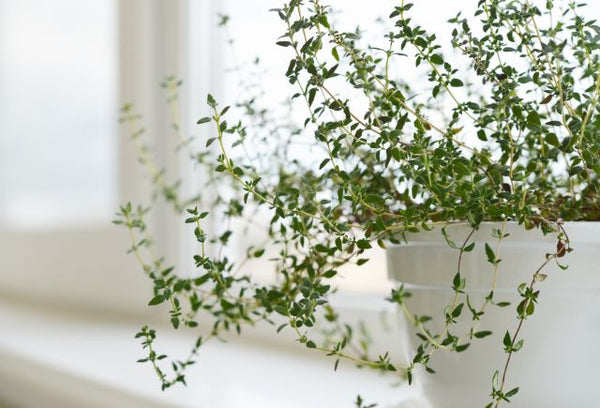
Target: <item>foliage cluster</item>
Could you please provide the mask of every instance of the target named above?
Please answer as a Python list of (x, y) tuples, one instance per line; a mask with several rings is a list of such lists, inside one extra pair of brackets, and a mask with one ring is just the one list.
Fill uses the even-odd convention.
[[(471, 305), (464, 294), (469, 285), (461, 274), (461, 256), (475, 247), (470, 235), (462, 242), (447, 241), (457, 252), (458, 266), (450, 287), (456, 296), (442, 313), (442, 330), (435, 332), (428, 316), (415, 316), (404, 305), (409, 294), (402, 286), (391, 293), (387, 300), (398, 304), (420, 331), (421, 342), (407, 367), (396, 363), (387, 354), (376, 356), (357, 337), (357, 330), (342, 322), (328, 299), (335, 289), (330, 282), (344, 263), (367, 264), (369, 248), (399, 243), (407, 233), (466, 222), (475, 230), (482, 221), (512, 222), (558, 234), (557, 250), (541, 261), (531, 280), (518, 288), (522, 301), (517, 305), (518, 325), (505, 334), (506, 366), (494, 373), (489, 408), (509, 400), (519, 389), (505, 390), (505, 378), (510, 359), (524, 344), (519, 335), (523, 322), (534, 312), (539, 292), (536, 285), (544, 279), (543, 267), (571, 250), (562, 220), (600, 221), (600, 119), (598, 101), (600, 90), (599, 29), (594, 20), (586, 20), (577, 3), (556, 5), (550, 0), (539, 6), (528, 0), (480, 0), (473, 16), (457, 15), (448, 22), (453, 26), (451, 44), (441, 44), (434, 32), (416, 24), (411, 16), (411, 4), (403, 1), (389, 13), (389, 31), (382, 36), (381, 44), (365, 43), (360, 32), (337, 31), (329, 8), (317, 0), (290, 0), (275, 12), (284, 30), (276, 44), (289, 50), (291, 56), (285, 75), (294, 89), (291, 99), (306, 107), (306, 119), (299, 128), (259, 106), (254, 95), (222, 108), (211, 94), (206, 98), (212, 114), (197, 121), (214, 129), (200, 152), (181, 132), (177, 113), (178, 79), (165, 80), (175, 128), (183, 149), (209, 179), (203, 190), (216, 194), (185, 199), (152, 160), (151, 150), (144, 145), (141, 121), (130, 104), (123, 108), (123, 121), (129, 124), (142, 162), (151, 175), (157, 192), (193, 227), (193, 239), (198, 241), (193, 277), (183, 277), (153, 254), (142, 207), (123, 205), (117, 221), (131, 233), (132, 250), (155, 286), (150, 305), (168, 303), (173, 328), (198, 326), (199, 316), (212, 315), (211, 330), (199, 336), (187, 359), (173, 361), (170, 376), (160, 365), (161, 356), (153, 348), (156, 331), (145, 327), (138, 333), (149, 355), (140, 361), (152, 364), (164, 388), (185, 381), (184, 370), (194, 362), (202, 343), (261, 321), (284, 321), (276, 330), (292, 330), (300, 344), (335, 359), (335, 368), (340, 358), (411, 380), (414, 367), (423, 366), (433, 373), (429, 360), (436, 350), (465, 351), (471, 342), (492, 333), (474, 329), (461, 334), (452, 329), (460, 318), (473, 321), (473, 329), (489, 307), (507, 305), (495, 299), (493, 286), (483, 305)], [(214, 216), (227, 227), (235, 219), (250, 219), (258, 212), (268, 215), (268, 241), (247, 247), (245, 260), (263, 257), (277, 249), (269, 260), (278, 275), (275, 283), (259, 284), (243, 266), (245, 261), (232, 261), (222, 252), (239, 232), (229, 228), (211, 235), (205, 225)], [(298, 137), (311, 139), (318, 165), (288, 156)], [(500, 226), (485, 248), (489, 263), (498, 268), (498, 244), (506, 235)], [(408, 71), (415, 71), (427, 79), (415, 87), (406, 81)], [(313, 336), (317, 324), (331, 328), (326, 340)]]

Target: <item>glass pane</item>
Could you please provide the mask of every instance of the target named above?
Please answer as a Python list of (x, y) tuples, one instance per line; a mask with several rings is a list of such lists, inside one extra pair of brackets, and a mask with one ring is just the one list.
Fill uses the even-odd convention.
[(15, 227), (46, 227), (59, 225), (104, 222), (112, 213), (117, 188), (115, 175), (117, 122), (117, 36), (116, 5), (114, 1), (100, 0), (0, 0), (0, 224)]

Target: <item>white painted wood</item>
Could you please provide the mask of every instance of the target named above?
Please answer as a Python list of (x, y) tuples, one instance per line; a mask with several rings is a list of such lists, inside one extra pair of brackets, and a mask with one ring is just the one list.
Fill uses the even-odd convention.
[[(0, 371), (0, 404), (5, 403), (21, 408), (122, 408), (148, 407), (153, 408), (300, 408), (311, 407), (350, 408), (357, 394), (384, 407), (409, 397), (412, 390), (390, 385), (397, 380), (370, 370), (358, 369), (348, 362), (341, 362), (336, 373), (333, 369), (334, 360), (297, 344), (288, 349), (256, 341), (242, 341), (235, 335), (229, 337), (228, 344), (216, 341), (205, 344), (187, 378), (189, 386), (185, 388), (180, 386), (161, 392), (159, 383), (150, 367), (134, 362), (144, 354), (133, 334), (138, 327), (135, 323), (95, 320), (21, 307), (0, 300)], [(194, 339), (189, 331), (180, 331), (174, 334), (164, 330), (159, 336), (155, 347), (175, 358), (187, 355), (187, 347)]]
[[(124, 255), (130, 245), (126, 229), (111, 224), (110, 219), (106, 219), (103, 224), (85, 224), (75, 227), (54, 227), (43, 230), (35, 229), (20, 230), (2, 229), (0, 233), (0, 296), (44, 304), (76, 307), (78, 311), (103, 310), (135, 314), (142, 313), (151, 291), (149, 282), (131, 256)], [(147, 129), (146, 142), (154, 148), (159, 164), (169, 164), (167, 151), (173, 151), (176, 143), (170, 129), (170, 121), (165, 90), (159, 86), (167, 74), (181, 75), (187, 62), (187, 1), (123, 0), (118, 3), (120, 101), (134, 102), (137, 111), (143, 115), (143, 126)], [(130, 129), (121, 126), (118, 147), (118, 165), (119, 203), (131, 202), (146, 205), (152, 201), (149, 178), (137, 160), (130, 138)], [(157, 242), (157, 253), (170, 255), (171, 260), (175, 259), (180, 235), (176, 229), (166, 227), (180, 222), (167, 217), (168, 211), (165, 205), (158, 203), (148, 220)], [(176, 180), (176, 172), (169, 177)], [(118, 112), (113, 119), (118, 121)], [(113, 210), (118, 211), (118, 202)]]

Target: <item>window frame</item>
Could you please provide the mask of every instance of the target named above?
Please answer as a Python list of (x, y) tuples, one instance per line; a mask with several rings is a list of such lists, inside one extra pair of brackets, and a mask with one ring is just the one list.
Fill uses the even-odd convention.
[[(7, 228), (0, 228), (0, 247), (3, 255), (0, 265), (0, 294), (6, 298), (41, 306), (65, 307), (82, 311), (109, 311), (135, 315), (146, 314), (146, 305), (152, 286), (132, 256), (125, 253), (131, 244), (125, 230), (114, 225), (107, 219), (105, 223), (59, 227), (49, 227), (43, 230)], [(187, 0), (163, 1), (131, 0), (114, 0), (118, 47), (117, 104), (132, 102), (143, 116), (142, 120), (145, 130), (145, 141), (152, 146), (160, 164), (169, 160), (165, 152), (173, 151), (176, 145), (168, 136), (171, 131), (165, 94), (160, 84), (168, 73), (185, 76), (189, 60), (187, 52), (191, 2)], [(152, 190), (149, 178), (140, 165), (127, 126), (120, 126), (116, 135), (117, 192), (116, 212), (120, 203), (149, 204), (152, 200)], [(147, 220), (161, 253), (173, 256), (179, 244), (177, 232), (169, 228), (172, 223), (166, 206), (157, 199)], [(203, 1), (194, 6), (202, 12), (211, 5), (209, 1)], [(176, 166), (167, 162), (166, 167)], [(119, 112), (115, 111), (115, 123)]]

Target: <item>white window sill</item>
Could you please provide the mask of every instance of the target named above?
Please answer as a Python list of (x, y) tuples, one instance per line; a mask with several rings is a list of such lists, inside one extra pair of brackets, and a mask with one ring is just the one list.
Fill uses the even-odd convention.
[[(333, 361), (301, 347), (286, 349), (235, 340), (227, 344), (215, 343), (205, 345), (198, 362), (187, 376), (189, 387), (179, 387), (162, 392), (156, 378), (149, 366), (136, 363), (137, 358), (143, 357), (143, 351), (133, 336), (139, 328), (139, 323), (117, 323), (64, 316), (1, 301), (0, 306), (0, 383), (0, 403), (22, 407), (136, 408), (199, 407), (222, 408), (259, 407), (264, 408), (337, 407), (351, 408), (356, 395), (360, 394), (367, 401), (380, 403), (380, 407), (395, 405), (409, 393), (405, 388), (389, 386), (393, 379), (383, 377), (376, 373), (341, 363), (337, 372), (333, 372)], [(159, 345), (164, 350), (175, 350), (171, 356), (185, 356), (192, 341), (189, 337), (163, 329), (163, 336), (159, 330)]]

